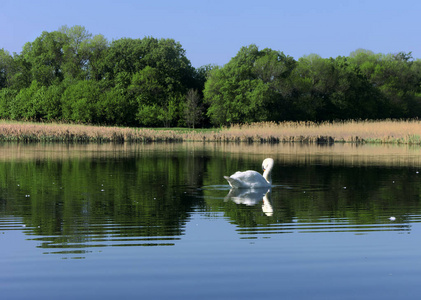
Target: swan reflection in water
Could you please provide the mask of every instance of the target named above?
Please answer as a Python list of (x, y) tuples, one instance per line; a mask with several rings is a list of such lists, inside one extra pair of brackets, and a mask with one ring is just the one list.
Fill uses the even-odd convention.
[(263, 200), (262, 207), (262, 211), (268, 216), (273, 216), (273, 208), (271, 202), (271, 192), (272, 192), (271, 188), (267, 189), (262, 188), (254, 189), (240, 189), (232, 188), (225, 198), (225, 202), (230, 200), (238, 204), (243, 204), (249, 206), (253, 206), (257, 204)]

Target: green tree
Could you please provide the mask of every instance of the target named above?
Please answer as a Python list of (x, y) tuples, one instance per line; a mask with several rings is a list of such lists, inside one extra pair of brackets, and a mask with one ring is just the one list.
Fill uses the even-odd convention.
[(121, 88), (116, 86), (115, 88), (112, 88), (101, 94), (99, 104), (99, 112), (101, 116), (100, 119), (107, 124), (120, 125), (134, 125), (135, 116), (135, 112), (136, 106), (131, 97), (127, 95), (126, 89)]
[(43, 91), (46, 90), (39, 91), (42, 86), (38, 82), (34, 80), (30, 86), (31, 87), (21, 89), (14, 99), (10, 105), (10, 116), (12, 119), (19, 120), (19, 119), (36, 121), (41, 119), (42, 115), (41, 111), (42, 109), (42, 105)]
[(209, 106), (207, 114), (210, 118), (212, 123), (216, 125), (235, 123), (273, 120), (277, 114), (271, 110), (278, 105), (282, 94), (283, 86), (290, 74), (295, 64), (293, 59), (284, 55), (283, 53), (267, 49), (260, 51), (256, 45), (251, 45), (247, 47), (243, 47), (231, 61), (222, 68), (216, 68), (211, 71), (205, 85), (204, 96), (205, 101)]
[(226, 124), (228, 116), (225, 107), (227, 104), (223, 96), (229, 91), (224, 87), (227, 77), (223, 68), (215, 67), (209, 74), (208, 79), (205, 84), (204, 95), (204, 99), (205, 103), (209, 106), (207, 111), (207, 115), (210, 119), (211, 123), (215, 125), (219, 125)]
[(63, 85), (52, 85), (48, 87), (40, 85), (37, 81), (33, 81), (30, 87), (19, 90), (21, 91), (10, 101), (9, 99), (10, 113), (11, 118), (35, 121), (47, 120), (48, 121), (56, 121), (61, 119), (61, 97), (64, 91)]
[(122, 72), (126, 72), (132, 75), (141, 70), (147, 65), (144, 58), (145, 58), (146, 52), (142, 43), (142, 40), (138, 39), (123, 38), (121, 39), (115, 40), (111, 43), (104, 56), (103, 61), (100, 72), (103, 73), (105, 78), (113, 82), (118, 73)]
[(3, 119), (10, 119), (11, 117), (11, 106), (14, 101), (17, 94), (17, 91), (13, 89), (9, 88), (4, 88), (0, 89), (0, 118)]
[(84, 44), (87, 55), (88, 62), (87, 67), (87, 79), (95, 80), (99, 81), (104, 79), (103, 69), (104, 59), (109, 46), (109, 43), (105, 37), (101, 34), (97, 34), (90, 39)]
[(290, 109), (291, 105), (291, 75), (296, 66), (297, 62), (291, 57), (284, 54), (283, 52), (275, 51), (271, 49), (265, 49), (261, 51), (261, 55), (254, 65), (254, 71), (256, 75), (265, 85), (268, 88), (265, 92), (264, 109), (266, 113), (265, 119), (269, 121), (277, 121), (292, 118)]
[(375, 87), (385, 100), (383, 116), (395, 118), (418, 117), (421, 113), (421, 103), (418, 94), (420, 91), (420, 84), (421, 76), (416, 64), (413, 60), (411, 53), (406, 53), (402, 52), (395, 54), (376, 54), (360, 52), (352, 57), (352, 62), (358, 65), (361, 71), (373, 87)]
[(385, 112), (387, 109), (387, 105), (384, 98), (381, 94), (369, 81), (363, 74), (358, 66), (349, 62), (349, 60), (345, 57), (338, 57), (335, 61), (335, 68), (337, 71), (338, 81), (329, 98), (329, 102), (332, 110), (330, 115), (332, 119), (372, 119), (385, 117)]
[(32, 81), (31, 65), (25, 58), (23, 54), (14, 55), (13, 60), (13, 69), (9, 75), (9, 71), (7, 76), (9, 81), (8, 86), (13, 89), (19, 91), (20, 89), (29, 87)]
[(72, 27), (62, 26), (58, 31), (68, 36), (68, 43), (63, 47), (64, 55), (63, 71), (66, 78), (80, 80), (85, 79), (92, 80), (101, 80), (103, 77), (103, 61), (107, 51), (109, 44), (103, 35), (99, 34), (94, 36), (90, 33), (82, 26), (77, 25)]
[(55, 31), (53, 32), (43, 32), (40, 37), (36, 38), (34, 42), (26, 44), (23, 51), (24, 58), (30, 65), (32, 80), (35, 80), (42, 85), (48, 86), (56, 82), (62, 81), (64, 77), (63, 70), (63, 63), (65, 59), (64, 48), (69, 44), (69, 38), (63, 33)]
[[(105, 61), (102, 69), (105, 77), (115, 86), (127, 88), (129, 101), (137, 103), (136, 119), (140, 125), (151, 126), (163, 125), (168, 126), (180, 119), (180, 107), (183, 99), (179, 95), (183, 94), (195, 83), (194, 76), (194, 70), (185, 55), (185, 51), (180, 44), (171, 39), (158, 39), (147, 37), (143, 39), (121, 39), (112, 42), (105, 56)], [(148, 112), (152, 116), (147, 116)]]
[(81, 80), (74, 84), (68, 87), (63, 94), (61, 99), (62, 107), (62, 120), (80, 123), (101, 123), (99, 108), (99, 100), (101, 94), (99, 84), (94, 81)]
[(3, 49), (0, 49), (0, 89), (11, 86), (11, 77), (13, 76), (14, 62), (13, 58), (9, 53), (9, 52)]
[(162, 108), (155, 104), (150, 105), (144, 104), (145, 105), (140, 105), (137, 111), (136, 115), (136, 119), (139, 123), (140, 125), (147, 126), (157, 126), (161, 123), (159, 123), (159, 118), (163, 113)]
[(204, 90), (205, 101), (209, 104), (208, 115), (213, 123), (217, 125), (244, 122), (251, 122), (256, 121), (250, 113), (251, 112), (256, 113), (262, 105), (262, 97), (253, 98), (258, 95), (253, 94), (259, 85), (259, 81), (253, 73), (254, 62), (259, 58), (259, 51), (257, 45), (251, 45), (247, 47), (242, 47), (235, 57), (227, 64), (222, 68), (215, 68), (210, 74)]
[(208, 64), (209, 65), (205, 65), (193, 70), (193, 75), (194, 85), (192, 88), (197, 90), (201, 94), (203, 90), (206, 82), (212, 69), (217, 68), (217, 66), (216, 65)]
[(300, 59), (299, 60), (296, 67), (291, 74), (289, 81), (289, 86), (285, 88), (282, 94), (284, 95), (284, 100), (279, 111), (279, 120), (289, 120), (293, 121), (302, 120), (311, 120), (316, 121), (319, 110), (323, 107), (323, 103), (322, 99), (315, 96), (313, 92), (313, 80), (311, 76), (311, 65), (307, 62)]
[(61, 98), (65, 90), (64, 84), (57, 84), (48, 87), (44, 92), (44, 97), (42, 103), (42, 118), (48, 121), (56, 121), (61, 120), (62, 116)]
[(64, 76), (69, 78), (78, 80), (85, 79), (87, 76), (89, 57), (88, 41), (91, 39), (92, 35), (82, 26), (77, 25), (70, 28), (67, 26), (62, 26), (58, 31), (66, 35), (68, 39), (66, 44), (63, 46), (64, 56), (64, 60), (62, 65)]
[(190, 89), (187, 93), (185, 98), (184, 113), (184, 118), (186, 125), (193, 128), (202, 120), (203, 116), (203, 106), (201, 103), (201, 101), (199, 93), (197, 90)]
[[(159, 70), (151, 66), (148, 66), (134, 74), (131, 80), (131, 84), (128, 88), (129, 92), (137, 98), (139, 105), (150, 105), (152, 104), (163, 105), (167, 96), (166, 89), (162, 80)], [(119, 74), (127, 74), (123, 72)]]
[(163, 123), (164, 127), (171, 127), (178, 118), (179, 111), (179, 107), (178, 107), (180, 103), (179, 97), (175, 96), (170, 96), (170, 97), (165, 105), (161, 106), (160, 113), (157, 118)]

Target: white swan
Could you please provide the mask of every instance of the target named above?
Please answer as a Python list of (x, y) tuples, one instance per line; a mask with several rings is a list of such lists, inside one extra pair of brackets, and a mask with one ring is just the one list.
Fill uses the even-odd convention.
[(271, 158), (266, 158), (262, 164), (263, 172), (264, 170), (263, 176), (259, 173), (255, 171), (250, 170), (242, 172), (238, 171), (229, 177), (224, 175), (224, 177), (228, 182), (232, 188), (240, 188), (244, 189), (244, 188), (248, 189), (253, 188), (264, 188), (271, 187), (272, 184), (271, 173), (274, 164), (274, 160)]

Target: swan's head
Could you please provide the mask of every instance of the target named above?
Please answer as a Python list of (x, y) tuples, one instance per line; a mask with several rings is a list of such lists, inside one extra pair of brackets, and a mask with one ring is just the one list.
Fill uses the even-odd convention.
[(263, 161), (262, 166), (263, 172), (267, 172), (266, 171), (270, 172), (273, 167), (274, 163), (274, 160), (271, 158), (267, 158)]

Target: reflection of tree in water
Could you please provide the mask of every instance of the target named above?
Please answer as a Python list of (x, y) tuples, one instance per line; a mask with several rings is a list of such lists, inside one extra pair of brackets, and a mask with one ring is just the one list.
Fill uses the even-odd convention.
[[(9, 160), (0, 163), (0, 214), (21, 217), (31, 234), (38, 235), (43, 247), (72, 248), (77, 243), (89, 247), (105, 245), (170, 245), (184, 233), (184, 226), (189, 220), (191, 212), (199, 207), (211, 211), (223, 211), (230, 221), (240, 227), (256, 228), (260, 227), (266, 229), (274, 225), (297, 223), (312, 223), (341, 219), (354, 226), (369, 224), (390, 224), (389, 217), (396, 216), (396, 224), (407, 222), (408, 215), (420, 215), (420, 196), (419, 175), (415, 171), (406, 168), (360, 167), (351, 167), (320, 165), (313, 163), (277, 164), (273, 173), (274, 188), (268, 199), (273, 212), (264, 209), (265, 202), (263, 198), (254, 206), (237, 204), (233, 201), (222, 201), (230, 189), (222, 176), (241, 169), (255, 169), (258, 159), (250, 154), (240, 156), (218, 151), (216, 146), (211, 155), (195, 147), (181, 151), (142, 151), (123, 156), (90, 157), (86, 159), (75, 156), (64, 159)], [(204, 187), (223, 184), (226, 188), (212, 190)]]
[[(274, 170), (274, 187), (271, 194), (271, 202), (273, 209), (273, 213), (269, 218), (262, 212), (262, 202), (255, 201), (255, 206), (250, 205), (250, 192), (242, 192), (243, 195), (232, 197), (231, 192), (226, 197), (233, 201), (224, 202), (222, 206), (210, 197), (205, 197), (207, 204), (214, 209), (223, 210), (233, 223), (241, 227), (265, 227), (277, 224), (339, 222), (351, 225), (350, 230), (360, 230), (365, 225), (372, 225), (381, 224), (385, 226), (390, 226), (390, 230), (408, 230), (409, 226), (401, 224), (408, 221), (408, 214), (420, 215), (420, 188), (418, 184), (414, 184), (420, 179), (415, 171), (404, 168), (360, 167), (339, 167), (312, 165), (283, 165)], [(397, 222), (392, 224), (388, 218), (395, 215)], [(372, 226), (367, 226), (367, 230), (374, 230)], [(205, 195), (210, 195), (207, 190)]]
[(39, 239), (44, 247), (75, 247), (75, 243), (85, 243), (92, 242), (91, 246), (114, 243), (127, 244), (139, 244), (139, 239), (132, 239), (138, 237), (145, 237), (152, 246), (155, 240), (160, 244), (167, 244), (158, 241), (172, 240), (183, 234), (184, 226), (197, 203), (196, 189), (191, 186), (201, 186), (203, 161), (199, 159), (174, 154), (166, 156), (150, 155), (119, 159), (72, 159), (61, 161), (40, 161), (6, 162), (0, 164), (0, 202), (1, 214), (22, 217), (27, 228), (31, 228), (34, 234), (47, 237)]

